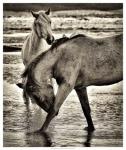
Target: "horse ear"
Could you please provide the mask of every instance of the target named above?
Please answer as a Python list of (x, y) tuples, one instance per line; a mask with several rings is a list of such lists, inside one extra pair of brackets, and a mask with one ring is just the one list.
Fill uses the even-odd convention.
[(50, 8), (44, 13), (47, 15), (49, 15), (51, 10)]
[(34, 18), (35, 17), (37, 19), (39, 15), (40, 14), (38, 14), (35, 12), (31, 11), (31, 12)]

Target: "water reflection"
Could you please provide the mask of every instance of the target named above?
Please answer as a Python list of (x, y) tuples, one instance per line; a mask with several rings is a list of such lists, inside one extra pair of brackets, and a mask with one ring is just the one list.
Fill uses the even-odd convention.
[[(27, 116), (26, 118), (27, 126), (27, 131), (25, 135), (26, 135), (26, 145), (30, 146), (31, 147), (41, 147), (39, 146), (46, 147), (50, 147), (52, 144), (51, 138), (48, 132), (40, 132), (39, 128), (38, 130), (36, 130), (38, 119), (39, 118), (42, 118), (42, 112), (40, 108), (36, 109), (36, 111), (34, 111), (34, 115), (33, 113), (31, 117), (30, 103), (25, 103), (25, 105), (27, 113), (26, 112)], [(40, 122), (38, 126), (42, 124), (43, 121), (40, 119)], [(33, 132), (30, 131), (33, 130)], [(37, 117), (37, 121), (36, 119)]]
[(87, 131), (87, 135), (86, 140), (84, 143), (85, 148), (86, 147), (90, 147), (91, 145), (91, 141), (93, 137), (94, 131), (92, 132)]
[(28, 146), (33, 147), (41, 147), (39, 146), (46, 147), (50, 147), (52, 144), (51, 138), (49, 134), (50, 133), (44, 132), (42, 133), (38, 131), (34, 132), (32, 132), (26, 133), (26, 138), (27, 140), (26, 141)]

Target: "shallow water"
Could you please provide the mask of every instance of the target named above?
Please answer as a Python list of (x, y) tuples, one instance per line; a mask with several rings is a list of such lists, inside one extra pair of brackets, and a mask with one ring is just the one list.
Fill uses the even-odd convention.
[[(74, 33), (87, 34), (85, 35), (97, 36), (101, 37), (102, 36), (110, 36), (110, 35), (122, 33), (123, 23), (122, 12), (121, 10), (111, 11), (105, 11), (85, 10), (75, 10), (73, 11), (64, 11), (52, 12), (51, 17), (50, 15), (52, 22), (51, 27), (53, 31), (53, 34), (55, 38), (60, 38), (64, 34), (69, 36), (70, 35)], [(25, 38), (27, 34), (31, 31), (32, 23), (34, 19), (30, 13), (26, 12), (11, 12), (5, 11), (4, 13), (3, 28), (3, 32), (4, 34), (3, 39), (4, 45), (12, 47), (17, 47), (21, 48)]]
[[(4, 109), (3, 115), (4, 127), (3, 138), (4, 136), (3, 143), (4, 147), (17, 147), (15, 146), (24, 147), (28, 147), (53, 146), (71, 146), (78, 147), (87, 146), (83, 143), (87, 140), (87, 131), (83, 130), (86, 125), (86, 121), (83, 115), (79, 101), (74, 91), (70, 94), (62, 106), (59, 113), (57, 117), (53, 119), (48, 129), (47, 133), (43, 134), (33, 132), (40, 128), (43, 123), (46, 116), (46, 113), (39, 108), (36, 104), (30, 104), (30, 106), (26, 106), (22, 98), (22, 90), (18, 88), (15, 84), (20, 80), (20, 74), (23, 70), (23, 66), (21, 62), (20, 53), (13, 54), (9, 53), (4, 55), (4, 85), (3, 106), (4, 104), (3, 111)], [(104, 147), (112, 146), (116, 147), (123, 146), (123, 108), (122, 85), (122, 81), (120, 83), (105, 87), (89, 87), (88, 92), (90, 103), (92, 111), (92, 116), (94, 123), (96, 129), (93, 135), (92, 139), (90, 143), (92, 147), (101, 146), (106, 146)], [(55, 88), (56, 91), (56, 85)]]

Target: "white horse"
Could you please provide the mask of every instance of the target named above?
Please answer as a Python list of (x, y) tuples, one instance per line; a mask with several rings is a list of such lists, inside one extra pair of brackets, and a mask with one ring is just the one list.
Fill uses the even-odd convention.
[[(22, 58), (24, 66), (27, 67), (27, 66), (31, 61), (33, 59), (42, 52), (48, 49), (53, 42), (54, 40), (54, 36), (52, 34), (51, 25), (51, 21), (49, 17), (50, 12), (50, 8), (45, 12), (41, 11), (37, 12), (31, 12), (33, 16), (35, 19), (33, 24), (31, 33), (27, 36), (22, 48), (21, 55), (22, 53)], [(28, 97), (26, 93), (27, 92), (23, 92), (23, 97), (26, 103), (27, 101), (28, 103)], [(24, 84), (26, 82), (26, 78), (23, 78), (23, 82), (21, 83), (16, 84), (20, 87), (22, 87), (22, 84), (23, 83)]]
[(54, 40), (54, 38), (52, 34), (51, 25), (51, 21), (48, 15), (50, 14), (50, 8), (45, 12), (43, 12), (41, 11), (37, 13), (33, 12), (31, 12), (33, 16), (35, 19), (33, 24), (31, 33), (28, 35), (23, 45), (22, 50), (22, 59), (25, 66), (27, 66), (31, 60), (33, 58), (40, 52), (47, 50)]

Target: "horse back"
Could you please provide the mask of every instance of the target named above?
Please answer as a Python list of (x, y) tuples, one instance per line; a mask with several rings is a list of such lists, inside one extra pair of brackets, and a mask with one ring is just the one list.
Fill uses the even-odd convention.
[(79, 81), (83, 82), (86, 85), (106, 85), (115, 83), (121, 81), (123, 77), (123, 39), (122, 35), (118, 35), (116, 36), (98, 39), (91, 39), (87, 40), (88, 45), (86, 45), (87, 47), (86, 54), (84, 51), (83, 55), (82, 64), (79, 75)]
[(122, 40), (122, 35), (118, 35), (118, 36), (109, 37), (105, 38), (94, 39), (89, 37), (84, 36), (78, 37), (73, 38), (61, 45), (58, 49), (62, 49), (62, 54), (59, 60), (57, 61), (55, 75), (59, 80), (59, 81), (63, 79), (68, 81), (75, 80), (75, 86), (81, 85), (81, 84), (86, 86), (91, 85), (100, 85), (112, 83), (122, 79)]

